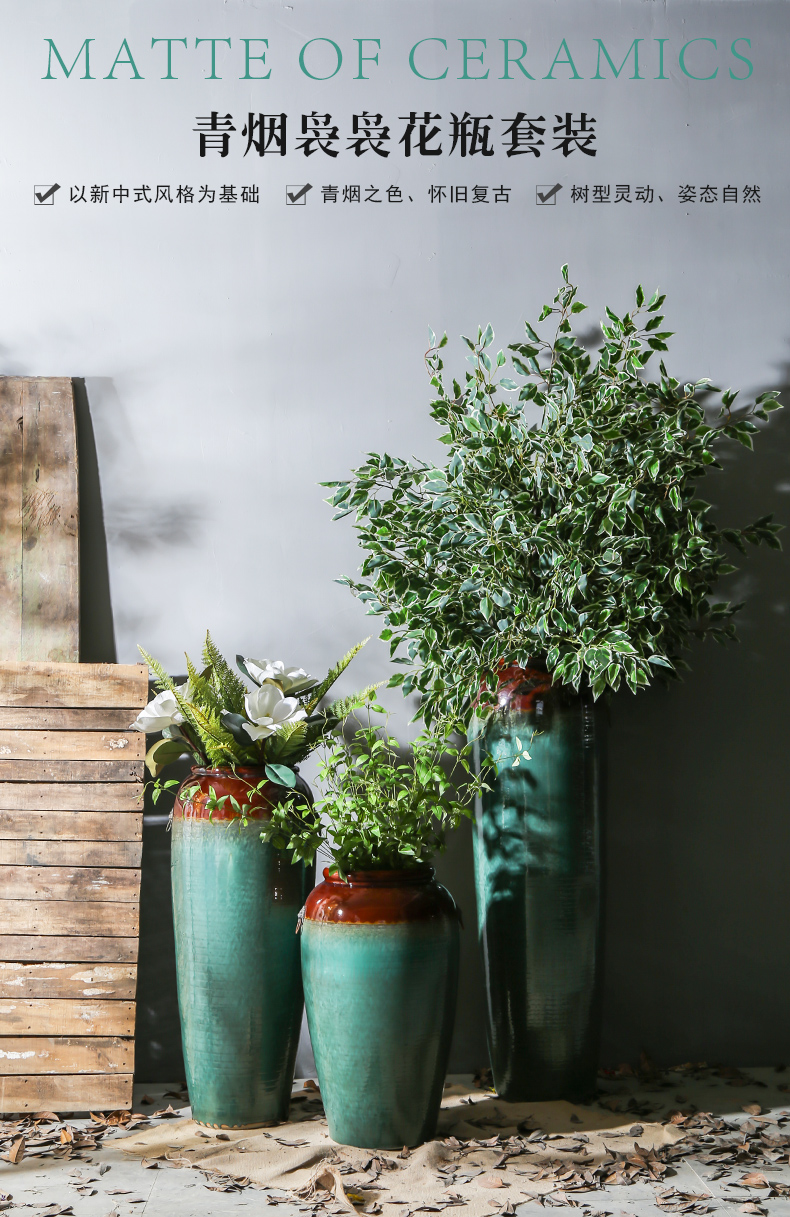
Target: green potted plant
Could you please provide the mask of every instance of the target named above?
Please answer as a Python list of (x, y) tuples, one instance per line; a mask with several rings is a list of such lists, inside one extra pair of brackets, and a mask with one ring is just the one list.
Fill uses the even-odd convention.
[[(291, 852), (295, 860), (311, 861), (321, 843), (331, 852), (332, 864), (324, 870), (324, 880), (307, 898), (300, 934), (305, 1001), (318, 1078), (332, 1138), (337, 1142), (373, 1149), (410, 1147), (434, 1136), (453, 1029), (458, 980), (459, 914), (450, 892), (436, 882), (430, 859), (444, 847), (446, 833), (470, 813), (468, 794), (483, 784), (470, 773), (468, 744), (457, 748), (441, 733), (423, 734), (405, 755), (396, 740), (368, 725), (325, 751), (318, 780), (323, 794), (314, 804), (282, 803), (263, 827), (263, 839)], [(451, 777), (443, 769), (442, 760), (454, 766)]]
[(777, 527), (767, 515), (745, 528), (719, 527), (697, 488), (722, 445), (734, 440), (751, 448), (757, 422), (779, 407), (773, 392), (744, 407), (705, 380), (680, 384), (661, 362), (655, 381), (646, 375), (648, 360), (667, 349), (661, 295), (636, 290), (635, 307), (621, 316), (607, 307), (601, 348), (593, 358), (572, 332), (572, 318), (585, 309), (563, 266), (561, 288), (539, 317), (555, 327), (548, 341), (527, 323), (525, 340), (495, 354), (491, 326), (466, 339), (467, 374), (447, 384), (440, 352), (448, 340), (431, 338), (426, 358), (435, 398), (430, 405), (447, 457), (437, 464), (372, 453), (351, 479), (329, 483), (337, 519), (352, 513), (364, 556), (360, 578), (344, 580), (374, 614), (382, 615), (395, 660), (408, 668), (389, 682), (421, 696), (425, 722), (439, 715), (469, 727), (477, 716), (481, 750), (495, 758), (520, 748), (531, 757), (519, 767), (505, 766), (478, 801), (475, 841), (479, 929), (486, 956), (491, 1064), (498, 1089), (507, 1099), (580, 1098), (594, 1089), (597, 1060), (600, 965), (602, 754), (594, 701), (622, 684), (637, 693), (660, 674), (674, 677), (691, 636), (732, 639), (737, 606), (713, 599), (717, 578), (732, 570), (723, 545), (767, 544), (778, 548)]
[[(303, 1003), (298, 942), (295, 936), (297, 916), (315, 879), (310, 864), (287, 865), (281, 852), (260, 842), (260, 827), (284, 799), (309, 806), (310, 790), (298, 773), (298, 763), (334, 731), (371, 691), (321, 707), (323, 699), (360, 647), (354, 647), (322, 681), (279, 661), (236, 659), (251, 688), (233, 671), (207, 635), (200, 672), (187, 656), (188, 682), (177, 686), (156, 660), (140, 649), (158, 681), (159, 692), (137, 718), (136, 728), (164, 736), (149, 749), (146, 760), (155, 780), (154, 799), (165, 789), (177, 787), (172, 824), (172, 886), (179, 1005), (187, 1080), (194, 1119), (212, 1127), (248, 1127), (287, 1118)], [(158, 777), (162, 770), (187, 754), (195, 764), (185, 781)]]

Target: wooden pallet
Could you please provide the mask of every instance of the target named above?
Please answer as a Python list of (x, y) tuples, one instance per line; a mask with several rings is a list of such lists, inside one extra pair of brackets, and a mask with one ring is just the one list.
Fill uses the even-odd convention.
[(0, 377), (0, 580), (0, 659), (30, 661), (77, 661), (79, 657), (79, 567), (77, 447), (72, 380), (64, 377)]
[(0, 662), (0, 1112), (105, 1110), (131, 1107), (142, 822), (142, 787), (145, 735), (128, 728), (148, 698), (148, 673), (144, 665)]

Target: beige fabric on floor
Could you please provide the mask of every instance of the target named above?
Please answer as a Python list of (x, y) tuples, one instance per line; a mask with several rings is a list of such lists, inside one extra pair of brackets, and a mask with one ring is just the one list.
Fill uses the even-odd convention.
[[(334, 1191), (334, 1212), (357, 1211), (362, 1207), (381, 1205), (383, 1214), (408, 1214), (424, 1205), (453, 1206), (463, 1200), (463, 1217), (487, 1217), (509, 1201), (514, 1206), (528, 1197), (557, 1189), (557, 1180), (535, 1179), (542, 1165), (560, 1160), (581, 1171), (597, 1166), (611, 1152), (632, 1152), (635, 1142), (644, 1151), (675, 1143), (684, 1133), (672, 1124), (622, 1122), (622, 1116), (563, 1102), (509, 1104), (481, 1091), (454, 1084), (445, 1091), (437, 1138), (402, 1157), (395, 1151), (370, 1151), (336, 1145), (329, 1137), (325, 1118), (307, 1092), (294, 1098), (290, 1122), (265, 1129), (216, 1133), (188, 1120), (173, 1121), (130, 1136), (118, 1145), (127, 1153), (247, 1179), (264, 1187), (306, 1195)], [(530, 1142), (529, 1150), (496, 1169), (503, 1147), (461, 1146), (456, 1142), (514, 1136), (524, 1138), (540, 1128), (547, 1138)]]

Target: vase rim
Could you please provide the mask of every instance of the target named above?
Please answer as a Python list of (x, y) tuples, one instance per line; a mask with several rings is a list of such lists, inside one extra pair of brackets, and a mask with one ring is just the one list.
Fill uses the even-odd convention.
[(426, 865), (418, 868), (378, 869), (362, 870), (349, 872), (347, 881), (342, 880), (336, 875), (330, 875), (328, 866), (324, 868), (324, 878), (325, 882), (346, 886), (380, 887), (405, 885), (412, 883), (420, 885), (430, 883), (435, 876), (434, 868)]
[(191, 770), (192, 774), (209, 775), (235, 776), (246, 773), (261, 773), (265, 772), (265, 765), (239, 765), (235, 767), (227, 766), (193, 766)]

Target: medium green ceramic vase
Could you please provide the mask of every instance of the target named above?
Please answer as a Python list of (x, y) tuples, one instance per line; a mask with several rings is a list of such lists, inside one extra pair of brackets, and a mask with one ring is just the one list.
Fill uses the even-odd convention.
[[(263, 770), (239, 768), (235, 771), (194, 769), (179, 790), (174, 809), (172, 849), (172, 885), (179, 1006), (187, 1081), (194, 1120), (214, 1128), (254, 1127), (287, 1119), (303, 1005), (297, 920), (314, 875), (260, 839), (261, 821), (269, 816), (269, 794), (275, 802), (282, 796), (282, 788), (266, 787), (261, 794), (249, 792), (263, 777)], [(251, 801), (246, 827), (228, 801), (222, 810), (206, 811), (210, 786), (218, 796), (233, 795), (240, 805)]]
[[(502, 671), (497, 708), (485, 721), (477, 748), (485, 750), (498, 762), (499, 773), (476, 804), (475, 857), (479, 934), (484, 957), (487, 992), (489, 1048), (494, 1082), (499, 1094), (508, 1101), (583, 1100), (594, 1093), (599, 1060), (602, 904), (601, 843), (603, 804), (603, 753), (597, 716), (590, 696), (563, 686), (554, 686), (544, 667), (512, 668)], [(520, 746), (531, 758), (517, 761)]]
[(301, 936), (306, 1009), (319, 1082), (331, 1137), (338, 1143), (370, 1149), (393, 1149), (420, 1144), (434, 1135), (440, 1106), (454, 1021), (458, 979), (459, 915), (450, 893), (435, 881), (432, 868), (416, 870), (351, 873), (347, 884), (329, 876), (308, 896)]

